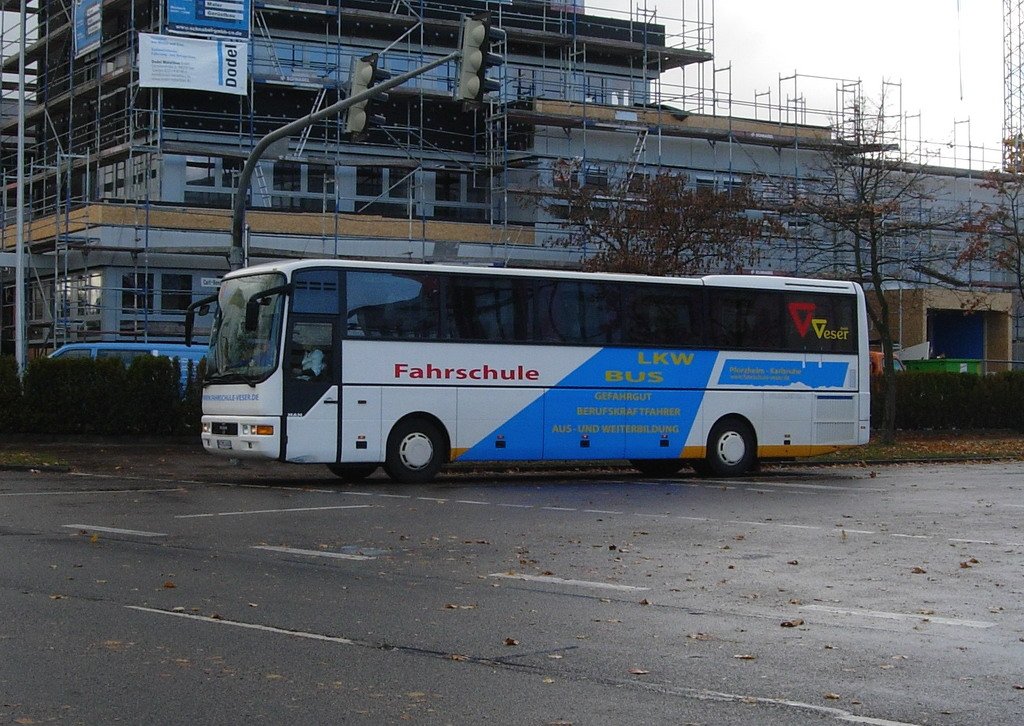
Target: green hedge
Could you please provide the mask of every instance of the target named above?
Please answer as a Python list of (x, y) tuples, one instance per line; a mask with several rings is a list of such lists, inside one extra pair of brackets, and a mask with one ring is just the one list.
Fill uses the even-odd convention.
[[(983, 376), (940, 372), (909, 372), (896, 374), (896, 428), (903, 430), (955, 430), (1002, 429), (1024, 431), (1024, 370)], [(880, 421), (883, 398), (882, 378), (877, 376), (872, 382), (872, 426), (876, 429)]]
[(165, 357), (139, 356), (126, 368), (120, 359), (40, 358), (30, 362), (21, 381), (16, 374), (16, 367), (12, 358), (0, 358), (0, 431), (49, 434), (150, 435), (168, 435), (198, 433), (201, 412), (200, 372), (190, 362), (187, 380), (183, 389), (178, 362)]
[[(126, 369), (119, 359), (40, 358), (29, 363), (23, 380), (19, 380), (13, 358), (0, 358), (0, 433), (97, 434), (117, 435), (132, 434), (151, 435), (198, 434), (201, 415), (201, 380), (206, 361), (194, 366), (189, 362), (187, 380), (183, 391), (178, 363), (164, 357), (140, 356)], [(1024, 431), (1024, 370), (981, 376), (953, 373), (911, 372), (897, 374), (897, 428), (903, 430), (940, 430), (1005, 429)], [(882, 381), (878, 376), (872, 382), (872, 422), (875, 429), (881, 419)]]

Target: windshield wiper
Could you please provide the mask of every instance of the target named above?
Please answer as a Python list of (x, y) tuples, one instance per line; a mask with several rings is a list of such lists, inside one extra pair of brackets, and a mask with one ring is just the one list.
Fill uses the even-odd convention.
[(261, 379), (259, 377), (236, 372), (226, 372), (224, 373), (208, 373), (206, 377), (206, 382), (233, 383), (241, 382), (247, 384), (251, 387), (255, 387), (256, 383)]

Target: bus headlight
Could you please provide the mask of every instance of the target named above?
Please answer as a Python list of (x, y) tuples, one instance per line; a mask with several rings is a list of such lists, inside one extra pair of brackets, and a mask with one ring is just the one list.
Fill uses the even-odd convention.
[(201, 422), (201, 432), (204, 434), (211, 434), (211, 424), (208, 422)]
[(254, 435), (259, 436), (272, 436), (274, 432), (274, 425), (241, 424), (240, 429), (241, 435), (246, 436)]

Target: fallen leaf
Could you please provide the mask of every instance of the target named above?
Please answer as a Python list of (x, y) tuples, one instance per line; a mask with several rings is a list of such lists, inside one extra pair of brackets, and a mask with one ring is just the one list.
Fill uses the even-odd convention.
[(99, 540), (99, 535), (94, 533), (95, 534), (92, 534), (89, 541), (94, 544), (98, 542)]
[(1013, 688), (1017, 690), (1024, 690), (1024, 684), (1014, 684)]
[(519, 643), (519, 641), (510, 637), (506, 638), (504, 642), (506, 646), (517, 646)]
[(638, 603), (643, 606), (647, 606), (653, 604), (646, 598), (645, 598)]
[(841, 699), (840, 695), (835, 693), (829, 692), (829, 693), (822, 694), (825, 699), (834, 700)]
[(65, 596), (58, 594), (53, 594), (48, 597), (52, 600), (60, 600), (65, 599)]
[(551, 684), (555, 682), (553, 678), (549, 677), (542, 678), (542, 682), (546, 684)]
[(628, 672), (634, 675), (644, 675), (649, 674), (650, 671), (648, 670), (637, 668), (631, 668)]
[(960, 561), (959, 567), (962, 569), (967, 569), (972, 568), (972, 566), (969, 562), (965, 561), (961, 562)]
[(409, 692), (405, 695), (410, 698), (424, 698), (427, 694), (424, 692), (415, 691), (413, 692)]
[(735, 659), (746, 660), (754, 660), (758, 657), (756, 655), (748, 654), (738, 654), (733, 656)]
[(698, 633), (687, 634), (687, 638), (700, 641), (708, 641), (713, 639), (713, 636), (703, 633), (698, 632)]
[(791, 620), (784, 621), (781, 623), (781, 627), (792, 628), (797, 627), (804, 624), (804, 621), (801, 619), (793, 619)]
[(176, 588), (176, 584), (172, 581), (168, 580), (163, 583), (163, 588), (168, 589), (172, 589)]
[(474, 609), (478, 606), (474, 604), (464, 605), (450, 603), (444, 604), (444, 609), (450, 609), (463, 610)]
[(559, 654), (552, 654), (547, 656), (550, 659), (562, 659), (565, 657)]
[(927, 570), (922, 567), (918, 566), (916, 566), (911, 569), (912, 574), (926, 574)]
[(798, 565), (800, 561), (796, 560), (791, 560), (787, 562), (787, 564), (792, 565)]
[(460, 654), (452, 654), (448, 656), (450, 660), (461, 662), (469, 660), (468, 656)]

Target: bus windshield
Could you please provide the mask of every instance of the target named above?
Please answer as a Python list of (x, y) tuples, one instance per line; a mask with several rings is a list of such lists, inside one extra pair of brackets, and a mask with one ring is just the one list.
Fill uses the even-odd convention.
[(276, 368), (283, 316), (284, 294), (278, 293), (259, 299), (257, 323), (254, 330), (245, 330), (246, 307), (249, 300), (255, 295), (283, 284), (285, 280), (283, 275), (274, 273), (254, 275), (225, 280), (218, 291), (218, 308), (212, 327), (206, 381), (253, 383), (266, 379)]

